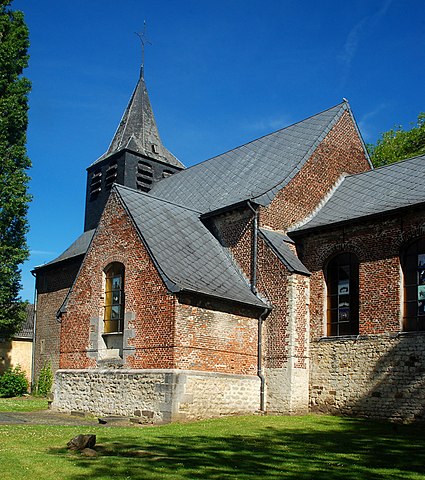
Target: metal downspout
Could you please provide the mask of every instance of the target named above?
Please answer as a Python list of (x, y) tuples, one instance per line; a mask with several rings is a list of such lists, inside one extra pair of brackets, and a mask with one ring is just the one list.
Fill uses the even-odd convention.
[(35, 279), (34, 284), (34, 305), (33, 338), (32, 347), (31, 370), (31, 392), (33, 392), (35, 388), (35, 362), (36, 340), (36, 332), (37, 310), (37, 300), (38, 296), (37, 293), (36, 276), (32, 271), (31, 273)]
[[(260, 380), (260, 411), (264, 413), (265, 407), (265, 377), (263, 372), (262, 359), (262, 325), (265, 318), (269, 311), (267, 307), (260, 315), (258, 319), (257, 348), (257, 375)], [(253, 221), (252, 244), (251, 267), (251, 290), (254, 295), (257, 295), (257, 268), (258, 246), (258, 209), (254, 208), (248, 200), (247, 204), (253, 213), (254, 214)]]

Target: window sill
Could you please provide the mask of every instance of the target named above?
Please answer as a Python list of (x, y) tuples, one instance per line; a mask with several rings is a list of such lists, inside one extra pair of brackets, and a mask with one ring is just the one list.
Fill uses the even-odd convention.
[(397, 332), (390, 332), (371, 334), (348, 335), (342, 336), (325, 336), (314, 339), (318, 343), (339, 342), (351, 342), (362, 341), (379, 338), (385, 337), (394, 339), (402, 337), (418, 337), (425, 336), (425, 331), (401, 331)]
[(367, 336), (363, 335), (344, 335), (342, 336), (325, 336), (318, 338), (317, 342), (323, 342), (342, 341), (355, 341), (363, 338), (367, 338)]
[(417, 331), (402, 331), (398, 333), (397, 332), (397, 337), (404, 336), (402, 337), (409, 336), (424, 336), (425, 334), (425, 330), (419, 330)]

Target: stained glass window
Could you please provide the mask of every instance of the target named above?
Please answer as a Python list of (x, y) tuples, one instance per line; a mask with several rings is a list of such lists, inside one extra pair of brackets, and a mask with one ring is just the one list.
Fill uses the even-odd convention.
[(359, 302), (358, 279), (359, 263), (357, 257), (351, 253), (343, 253), (334, 257), (329, 263), (326, 270), (326, 280), (328, 293), (327, 302), (327, 335), (332, 336), (353, 335), (359, 332), (358, 308)]
[(402, 262), (404, 281), (404, 325), (403, 327), (405, 331), (420, 331), (425, 330), (425, 239), (422, 238), (412, 243), (403, 251), (402, 258)]
[(121, 264), (116, 262), (109, 265), (106, 270), (105, 299), (104, 324), (104, 333), (113, 333), (122, 332), (123, 328), (124, 310), (124, 292), (123, 288), (124, 280), (124, 266)]

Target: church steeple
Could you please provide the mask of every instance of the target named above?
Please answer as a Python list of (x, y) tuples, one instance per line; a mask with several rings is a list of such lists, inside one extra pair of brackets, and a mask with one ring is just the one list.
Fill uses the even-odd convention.
[(109, 196), (112, 184), (116, 183), (148, 193), (154, 183), (183, 169), (184, 165), (177, 160), (165, 147), (162, 143), (153, 113), (145, 83), (142, 67), (137, 84), (107, 151), (88, 168), (86, 202), (85, 231), (96, 227)]
[(180, 162), (166, 149), (162, 143), (153, 113), (143, 75), (143, 69), (141, 69), (141, 74), (135, 89), (132, 95), (115, 134), (106, 153), (99, 158), (96, 163), (121, 150), (126, 149), (134, 152), (183, 169), (184, 165)]

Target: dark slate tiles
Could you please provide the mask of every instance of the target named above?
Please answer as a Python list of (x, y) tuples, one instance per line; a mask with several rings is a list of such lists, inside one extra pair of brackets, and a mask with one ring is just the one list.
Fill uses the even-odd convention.
[(34, 271), (39, 268), (54, 264), (77, 256), (85, 254), (89, 246), (94, 234), (95, 229), (93, 229), (85, 232), (74, 241), (63, 253), (53, 260), (45, 264), (40, 267), (35, 267)]
[(246, 279), (242, 275), (217, 240), (202, 223), (199, 217), (199, 213), (184, 207), (120, 186), (115, 187), (134, 221), (142, 238), (167, 285), (173, 284), (176, 290), (184, 290), (235, 301), (245, 304), (264, 307), (266, 305), (252, 293)]
[(266, 241), (266, 242), (273, 250), (291, 273), (300, 273), (306, 275), (310, 275), (309, 271), (299, 259), (289, 246), (293, 241), (283, 233), (266, 229), (260, 229), (260, 234)]
[(184, 165), (170, 152), (166, 149), (161, 140), (150, 102), (145, 82), (143, 76), (141, 76), (132, 95), (112, 141), (106, 153), (96, 160), (93, 165), (103, 160), (109, 156), (121, 150), (126, 149), (137, 152), (144, 155), (180, 168), (184, 168)]
[(327, 202), (310, 221), (294, 230), (296, 232), (363, 217), (386, 212), (418, 204), (425, 202), (425, 189), (424, 185), (425, 169), (425, 155), (381, 167), (364, 173), (347, 176), (338, 187)]
[(345, 102), (328, 110), (295, 124), (189, 168), (157, 183), (151, 191), (153, 195), (181, 204), (205, 213), (249, 199), (254, 199), (261, 204), (268, 204), (278, 191), (286, 185), (298, 172), (345, 110), (350, 109)]

